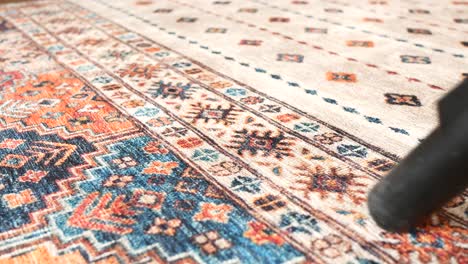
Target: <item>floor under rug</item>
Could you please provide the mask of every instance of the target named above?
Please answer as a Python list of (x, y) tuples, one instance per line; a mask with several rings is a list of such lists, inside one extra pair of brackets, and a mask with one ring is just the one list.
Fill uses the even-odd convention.
[(468, 75), (468, 1), (320, 0), (295, 1), (289, 0), (123, 0), (117, 1), (41, 0), (0, 5), (0, 263), (335, 263), (358, 264), (395, 263), (468, 263), (468, 204), (465, 196), (457, 197), (426, 224), (406, 234), (389, 233), (379, 228), (369, 216), (366, 201), (368, 191), (437, 125), (436, 102)]

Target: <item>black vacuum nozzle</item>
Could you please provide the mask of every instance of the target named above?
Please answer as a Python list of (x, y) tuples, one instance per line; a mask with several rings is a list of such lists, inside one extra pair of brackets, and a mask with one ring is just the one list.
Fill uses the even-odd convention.
[(468, 184), (468, 78), (439, 102), (439, 111), (440, 125), (394, 169), (371, 190), (368, 199), (368, 204), (371, 215), (378, 225), (386, 230), (398, 232), (405, 231), (418, 224), (457, 195), (464, 191)]

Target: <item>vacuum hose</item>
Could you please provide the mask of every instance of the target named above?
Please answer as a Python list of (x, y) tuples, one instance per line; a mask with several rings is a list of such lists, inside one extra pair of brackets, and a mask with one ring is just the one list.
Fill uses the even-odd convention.
[(436, 129), (393, 170), (371, 190), (368, 199), (368, 205), (371, 215), (378, 225), (386, 230), (395, 232), (406, 231), (418, 224), (457, 195), (463, 192), (468, 185), (468, 80), (466, 80), (439, 102), (440, 126)]

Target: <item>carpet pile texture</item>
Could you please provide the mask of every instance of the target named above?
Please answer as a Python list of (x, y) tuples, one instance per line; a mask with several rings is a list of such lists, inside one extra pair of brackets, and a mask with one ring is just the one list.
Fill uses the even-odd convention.
[(335, 263), (358, 264), (397, 263), (468, 263), (468, 204), (464, 195), (456, 198), (424, 225), (406, 234), (389, 233), (377, 227), (369, 216), (365, 200), (369, 190), (437, 125), (436, 102), (468, 75), (468, 1), (407, 0), (235, 0), (227, 1), (205, 0), (58, 0), (0, 4), (0, 263)]

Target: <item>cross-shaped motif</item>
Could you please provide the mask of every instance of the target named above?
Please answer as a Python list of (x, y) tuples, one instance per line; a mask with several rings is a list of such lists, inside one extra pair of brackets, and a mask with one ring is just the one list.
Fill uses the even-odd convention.
[(197, 245), (201, 248), (203, 252), (210, 255), (229, 248), (232, 246), (231, 242), (221, 237), (217, 231), (213, 230), (209, 231), (202, 234), (196, 235), (192, 238), (193, 243)]

